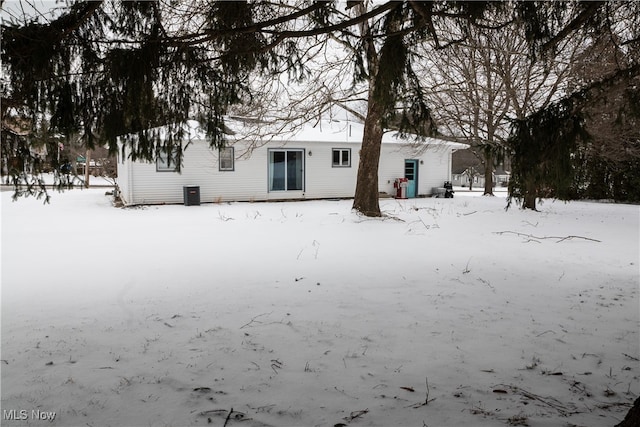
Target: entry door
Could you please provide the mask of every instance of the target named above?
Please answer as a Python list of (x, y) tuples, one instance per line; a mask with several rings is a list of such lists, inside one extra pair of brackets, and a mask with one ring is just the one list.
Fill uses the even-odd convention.
[(269, 191), (298, 191), (304, 189), (304, 151), (291, 149), (287, 150), (283, 149), (269, 149)]
[(407, 188), (406, 197), (409, 198), (413, 198), (417, 197), (418, 171), (418, 160), (411, 159), (409, 160), (405, 160), (405, 172), (404, 177), (408, 180), (407, 184), (408, 184)]

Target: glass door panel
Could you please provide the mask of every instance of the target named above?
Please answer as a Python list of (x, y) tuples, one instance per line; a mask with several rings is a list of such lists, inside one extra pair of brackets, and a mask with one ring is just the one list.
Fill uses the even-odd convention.
[(303, 176), (303, 164), (302, 166), (303, 158), (303, 153), (300, 151), (287, 151), (287, 190), (302, 190)]
[(269, 150), (269, 191), (283, 191), (304, 190), (304, 150)]
[(269, 168), (270, 174), (269, 191), (280, 191), (285, 190), (285, 174), (286, 164), (285, 162), (286, 152), (282, 151), (270, 151), (269, 156)]

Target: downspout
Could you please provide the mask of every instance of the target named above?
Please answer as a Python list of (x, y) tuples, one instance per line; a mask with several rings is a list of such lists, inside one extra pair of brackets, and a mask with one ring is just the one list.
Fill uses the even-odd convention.
[(457, 151), (457, 149), (451, 149), (450, 151), (449, 149), (448, 162), (448, 175), (449, 179), (448, 180), (453, 183), (452, 168), (452, 156), (455, 151)]
[(133, 200), (133, 174), (134, 170), (133, 166), (133, 162), (128, 156), (124, 161), (128, 162), (127, 163), (128, 177), (128, 188), (127, 193), (128, 199), (130, 204), (135, 204)]

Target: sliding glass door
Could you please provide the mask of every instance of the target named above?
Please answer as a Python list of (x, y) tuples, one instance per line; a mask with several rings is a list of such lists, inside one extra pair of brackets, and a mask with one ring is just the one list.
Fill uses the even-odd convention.
[(269, 149), (269, 191), (300, 191), (304, 190), (304, 150), (296, 149)]

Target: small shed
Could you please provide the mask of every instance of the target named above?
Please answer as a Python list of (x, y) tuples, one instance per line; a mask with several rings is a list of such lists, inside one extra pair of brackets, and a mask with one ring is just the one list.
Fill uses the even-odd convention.
[[(184, 203), (184, 187), (198, 187), (201, 202), (254, 201), (336, 198), (350, 198), (354, 196), (361, 143), (363, 136), (363, 124), (350, 121), (321, 120), (315, 124), (306, 124), (258, 138), (250, 129), (255, 129), (255, 123), (250, 125), (240, 120), (226, 120), (226, 124), (231, 129), (226, 148), (211, 149), (203, 131), (196, 121), (188, 121), (183, 144), (189, 143), (182, 156), (182, 162), (179, 172), (175, 164), (162, 155), (154, 162), (132, 161), (125, 148), (118, 160), (118, 185), (121, 199), (125, 205)], [(397, 178), (407, 178), (407, 198), (430, 196), (433, 187), (439, 187), (451, 177), (451, 154), (455, 150), (466, 146), (437, 139), (402, 138), (395, 132), (386, 132), (383, 138), (379, 168), (379, 192), (388, 195), (396, 195), (394, 184)]]

